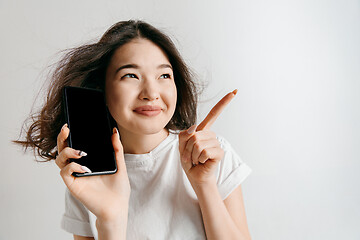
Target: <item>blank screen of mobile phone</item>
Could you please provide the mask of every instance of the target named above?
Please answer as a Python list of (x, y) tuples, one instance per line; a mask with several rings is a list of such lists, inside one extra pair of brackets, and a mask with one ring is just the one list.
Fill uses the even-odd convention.
[(68, 110), (68, 121), (72, 148), (86, 152), (87, 156), (74, 160), (78, 163), (89, 168), (93, 172), (101, 172), (114, 171), (116, 167), (114, 152), (111, 140), (112, 130), (110, 124), (107, 108), (105, 104), (104, 95), (101, 91), (78, 88), (67, 88), (66, 90)]

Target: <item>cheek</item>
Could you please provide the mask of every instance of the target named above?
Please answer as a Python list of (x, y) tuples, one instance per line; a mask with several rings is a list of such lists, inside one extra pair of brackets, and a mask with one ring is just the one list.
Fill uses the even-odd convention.
[(170, 108), (171, 106), (171, 109), (175, 110), (176, 106), (177, 98), (177, 90), (175, 84), (173, 85), (171, 85), (166, 92), (166, 98), (169, 105)]
[(177, 99), (177, 90), (175, 86), (173, 93), (174, 109), (176, 107)]
[(120, 114), (124, 114), (127, 110), (128, 109), (133, 107), (133, 105), (137, 98), (139, 93), (138, 92), (134, 86), (128, 84), (124, 84), (116, 83), (108, 87), (106, 95), (107, 97), (107, 101), (109, 108), (110, 112)]
[(111, 113), (116, 115), (116, 113), (120, 110), (118, 109), (123, 109), (123, 105), (127, 103), (123, 101), (126, 100), (126, 96), (124, 96), (124, 93), (126, 93), (126, 91), (122, 91), (122, 88), (119, 86), (115, 84), (110, 84), (106, 89), (106, 101), (108, 105), (108, 107)]
[(110, 110), (112, 110), (112, 109), (115, 103), (119, 101), (119, 95), (116, 90), (112, 87), (108, 87), (106, 90), (106, 101), (108, 105)]

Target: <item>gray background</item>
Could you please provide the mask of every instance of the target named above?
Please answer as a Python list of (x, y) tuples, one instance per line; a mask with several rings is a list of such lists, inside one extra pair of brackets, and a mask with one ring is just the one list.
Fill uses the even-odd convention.
[(199, 120), (203, 119), (212, 106), (226, 93), (238, 87), (239, 93), (213, 126), (213, 130), (229, 140), (246, 163), (253, 169), (253, 173), (243, 184), (243, 189), (249, 225), (253, 239), (360, 239), (360, 147), (360, 2), (355, 0), (321, 1), (308, 0), (304, 1), (170, 1), (166, 0), (120, 1), (56, 1), (0, 1), (0, 79), (1, 83), (0, 94), (1, 117), (0, 122), (0, 156), (1, 160), (0, 189), (0, 239), (70, 239), (71, 235), (60, 229), (60, 222), (64, 207), (64, 194), (65, 186), (54, 163), (35, 163), (31, 153), (24, 154), (20, 148), (11, 144), (9, 140), (17, 138), (23, 122), (32, 108), (36, 110), (44, 98), (42, 93), (38, 95), (37, 102), (33, 104), (48, 71), (47, 66), (58, 60), (58, 51), (97, 40), (106, 29), (119, 20), (142, 19), (162, 29), (172, 37), (185, 59), (195, 71), (201, 81), (207, 81), (208, 85), (202, 97)]

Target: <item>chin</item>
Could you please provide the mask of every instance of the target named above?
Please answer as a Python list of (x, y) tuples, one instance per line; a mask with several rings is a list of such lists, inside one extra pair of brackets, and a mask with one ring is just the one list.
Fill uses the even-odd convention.
[(151, 127), (150, 126), (148, 127), (143, 127), (137, 130), (139, 130), (139, 133), (149, 135), (160, 133), (162, 131), (164, 131), (165, 127), (166, 126), (162, 127), (153, 127), (155, 126)]
[(141, 124), (135, 124), (126, 128), (127, 129), (136, 134), (143, 135), (150, 135), (159, 133), (162, 131), (164, 131), (166, 124), (160, 124), (158, 123), (154, 124), (148, 123), (143, 123)]

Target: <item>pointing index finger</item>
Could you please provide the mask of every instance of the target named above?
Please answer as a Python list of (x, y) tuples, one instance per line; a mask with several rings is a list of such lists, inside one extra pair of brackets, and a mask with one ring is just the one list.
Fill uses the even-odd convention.
[(237, 89), (235, 89), (235, 90), (229, 93), (222, 98), (211, 110), (206, 117), (198, 126), (196, 130), (201, 130), (210, 128), (220, 114), (223, 110), (233, 98), (236, 94), (237, 93)]

